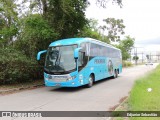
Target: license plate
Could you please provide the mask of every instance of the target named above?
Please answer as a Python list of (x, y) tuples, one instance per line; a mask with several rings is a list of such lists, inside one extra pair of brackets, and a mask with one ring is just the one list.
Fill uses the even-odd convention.
[(60, 86), (60, 83), (57, 83), (56, 86)]

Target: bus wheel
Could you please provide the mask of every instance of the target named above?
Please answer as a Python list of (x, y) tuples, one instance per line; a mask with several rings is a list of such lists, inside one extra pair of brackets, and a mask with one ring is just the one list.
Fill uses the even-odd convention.
[(89, 83), (87, 85), (88, 89), (89, 88), (93, 86), (94, 79), (93, 75), (90, 75), (89, 79)]
[(115, 68), (113, 77), (114, 79), (118, 77), (118, 72)]

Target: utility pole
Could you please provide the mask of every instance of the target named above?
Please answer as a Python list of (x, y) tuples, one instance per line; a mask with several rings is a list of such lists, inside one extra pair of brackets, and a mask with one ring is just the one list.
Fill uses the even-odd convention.
[(131, 54), (132, 54), (131, 51), (133, 50), (130, 50), (130, 62), (132, 61), (132, 57)]

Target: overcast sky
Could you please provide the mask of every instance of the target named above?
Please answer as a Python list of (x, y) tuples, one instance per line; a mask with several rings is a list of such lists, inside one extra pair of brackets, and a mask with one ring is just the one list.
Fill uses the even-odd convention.
[[(160, 46), (160, 0), (122, 0), (123, 4), (123, 6), (122, 8), (118, 8), (120, 7), (116, 5), (112, 5), (112, 3), (107, 4), (107, 8), (105, 9), (97, 7), (95, 3), (96, 3), (96, 0), (89, 0), (91, 4), (87, 9), (86, 14), (87, 17), (89, 18), (93, 18), (98, 19), (100, 24), (103, 24), (102, 20), (109, 17), (113, 17), (119, 19), (123, 19), (124, 21), (124, 25), (126, 26), (125, 31), (126, 35), (130, 35), (130, 36), (135, 38), (136, 42), (135, 40), (137, 46), (145, 47), (149, 46), (149, 50), (150, 50), (154, 51), (159, 49), (160, 47), (158, 47), (154, 44), (159, 44)], [(147, 49), (148, 51), (148, 48), (144, 48)], [(111, 1), (113, 0), (109, 0)], [(154, 50), (153, 48), (154, 46)]]

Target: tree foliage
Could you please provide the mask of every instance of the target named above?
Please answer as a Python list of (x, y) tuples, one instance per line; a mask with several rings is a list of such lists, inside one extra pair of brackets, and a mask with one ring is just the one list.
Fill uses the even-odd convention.
[(59, 39), (73, 37), (73, 36), (78, 34), (79, 31), (83, 29), (87, 22), (87, 20), (85, 16), (85, 10), (88, 4), (89, 3), (85, 0), (38, 0), (40, 1), (35, 0), (31, 0), (30, 3), (31, 12), (32, 11), (42, 11), (42, 14), (45, 20), (46, 19), (48, 21), (50, 26), (58, 33), (59, 33)]
[(85, 26), (81, 32), (78, 32), (80, 33), (76, 36), (74, 37), (88, 37), (96, 39), (101, 40), (102, 37), (101, 36), (97, 31), (95, 31), (92, 29), (86, 26), (86, 28)]
[(134, 40), (136, 39), (129, 37), (131, 36), (126, 36), (125, 39), (124, 39), (121, 41), (120, 41), (119, 45), (115, 46), (118, 47), (120, 50), (121, 48), (122, 55), (122, 59), (124, 60), (128, 60), (126, 59), (130, 58), (130, 52), (132, 48), (134, 45)]
[(96, 19), (92, 18), (88, 20), (89, 25), (88, 23), (90, 29), (92, 29), (92, 31), (97, 31), (98, 33), (98, 20)]
[[(99, 7), (106, 8), (107, 4), (110, 0), (96, 0), (96, 3)], [(123, 0), (112, 0), (112, 4), (117, 4), (121, 7), (120, 8), (123, 6), (122, 1)]]
[(137, 61), (139, 58), (138, 56), (133, 56), (133, 60)]
[(125, 26), (123, 23), (123, 20), (122, 19), (108, 18), (106, 19), (104, 19), (104, 21), (107, 25), (108, 26), (104, 26), (104, 30), (106, 28), (108, 32), (108, 36), (107, 34), (109, 40), (112, 41), (116, 42), (114, 41), (120, 41), (120, 35), (124, 35), (125, 34), (124, 30)]
[(34, 14), (23, 18), (23, 21), (21, 23), (21, 31), (19, 35), (18, 39), (15, 43), (15, 47), (22, 51), (24, 54), (33, 59), (37, 58), (36, 57), (37, 52), (41, 50), (47, 49), (48, 45), (54, 40), (57, 39), (58, 33), (54, 32), (54, 30), (50, 27), (48, 23), (41, 15), (37, 14)]
[(79, 35), (74, 37), (88, 37), (92, 38), (105, 42), (109, 44), (110, 42), (107, 36), (105, 36), (103, 32), (102, 33), (100, 27), (98, 27), (98, 20), (94, 19), (90, 19), (88, 20), (88, 24), (86, 24), (82, 30), (77, 34)]
[(147, 53), (146, 57), (148, 61), (150, 58), (150, 57)]
[(11, 0), (0, 0), (0, 47), (4, 47), (13, 42), (13, 37), (16, 36), (16, 35), (18, 31), (18, 14), (16, 10), (17, 7), (15, 3), (14, 4), (14, 0), (13, 1)]

